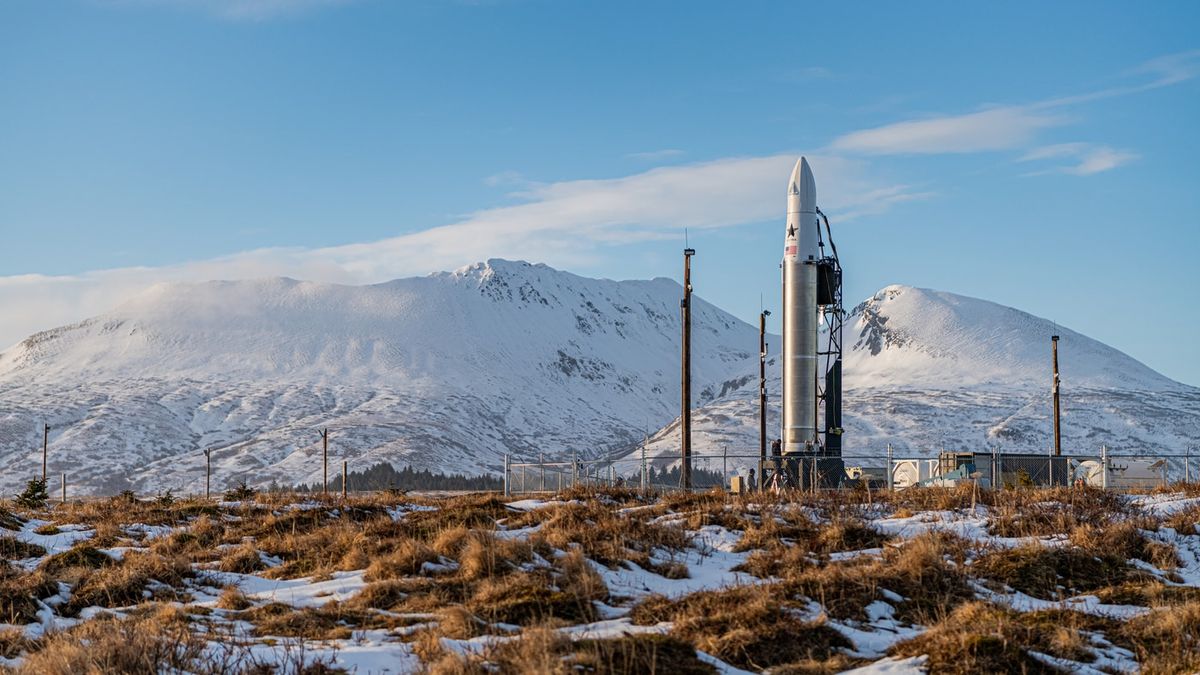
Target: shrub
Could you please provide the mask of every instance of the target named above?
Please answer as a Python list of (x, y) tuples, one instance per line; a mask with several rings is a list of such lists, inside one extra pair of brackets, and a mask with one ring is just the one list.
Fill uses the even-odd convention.
[(253, 499), (256, 494), (256, 490), (248, 485), (245, 480), (241, 480), (239, 483), (224, 492), (223, 496), (225, 501), (247, 501)]
[(34, 509), (39, 509), (45, 507), (49, 499), (46, 480), (38, 478), (28, 480), (25, 490), (15, 496), (15, 500), (18, 505), (25, 508)]

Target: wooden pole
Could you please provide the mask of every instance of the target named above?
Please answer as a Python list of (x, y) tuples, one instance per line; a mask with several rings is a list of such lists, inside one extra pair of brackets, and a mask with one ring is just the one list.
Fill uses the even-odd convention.
[(204, 453), (206, 457), (206, 480), (205, 499), (207, 500), (211, 499), (211, 449), (205, 449)]
[(1060, 380), (1058, 360), (1058, 347), (1059, 335), (1053, 335), (1052, 340), (1053, 362), (1053, 396), (1054, 452), (1055, 456), (1061, 456), (1061, 437), (1060, 414)]
[(343, 459), (342, 475), (343, 479), (342, 488), (342, 497), (344, 501), (347, 498), (348, 482), (348, 461)]
[(767, 344), (765, 338), (766, 317), (770, 315), (770, 311), (762, 310), (760, 314), (760, 389), (759, 393), (760, 441), (760, 468), (757, 489), (761, 491), (766, 488), (762, 468), (766, 466), (767, 444), (767, 409), (766, 378)]
[(64, 504), (66, 503), (67, 486), (66, 475), (64, 472), (61, 477), (61, 503)]
[(326, 428), (321, 431), (323, 443), (323, 495), (328, 496), (328, 429)]
[(43, 449), (43, 453), (42, 472), (41, 479), (43, 483), (46, 483), (48, 479), (47, 465), (48, 457), (48, 433), (50, 428), (48, 424), (44, 424)]
[(691, 377), (690, 358), (691, 336), (691, 321), (690, 302), (692, 287), (690, 281), (690, 259), (695, 253), (694, 249), (686, 248), (684, 252), (684, 296), (681, 302), (682, 319), (681, 380), (681, 481), (683, 489), (690, 490), (692, 486), (692, 467), (690, 397)]

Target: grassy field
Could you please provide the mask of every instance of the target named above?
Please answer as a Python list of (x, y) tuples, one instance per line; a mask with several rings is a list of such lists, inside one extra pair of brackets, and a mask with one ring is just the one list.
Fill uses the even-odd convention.
[(435, 497), (388, 495), (324, 500), (274, 495), (237, 502), (105, 500), (30, 510), (0, 501), (0, 668), (21, 673), (151, 672), (710, 673), (824, 673), (845, 671), (966, 673), (1075, 671), (1180, 673), (1200, 670), (1200, 485), (1132, 497), (1087, 489), (982, 491), (974, 510), (970, 490), (912, 489), (897, 493), (731, 496), (719, 492), (644, 496), (632, 491), (572, 492), (519, 501), (488, 494)]

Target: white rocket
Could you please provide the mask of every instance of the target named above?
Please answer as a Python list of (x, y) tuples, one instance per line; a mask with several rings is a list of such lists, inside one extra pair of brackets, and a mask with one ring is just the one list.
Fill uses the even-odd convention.
[(818, 314), (817, 297), (818, 223), (815, 180), (806, 159), (802, 156), (794, 167), (788, 184), (787, 225), (782, 271), (783, 297), (783, 333), (782, 454), (814, 451), (818, 444), (817, 417)]

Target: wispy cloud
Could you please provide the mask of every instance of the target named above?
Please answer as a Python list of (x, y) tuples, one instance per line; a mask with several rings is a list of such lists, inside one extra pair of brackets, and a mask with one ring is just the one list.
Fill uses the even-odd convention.
[(1065, 118), (1059, 115), (1040, 113), (1025, 107), (1010, 106), (996, 108), (968, 114), (905, 121), (849, 133), (835, 139), (831, 146), (836, 151), (869, 154), (929, 154), (964, 153), (1011, 149), (1028, 144), (1040, 130), (1065, 123)]
[(652, 162), (681, 157), (686, 153), (682, 150), (678, 149), (662, 149), (653, 151), (629, 153), (625, 157), (636, 160)]
[[(1200, 76), (1200, 49), (1152, 59), (1127, 72), (1126, 76), (1140, 79), (1135, 82), (1084, 93), (1047, 99), (1028, 104), (999, 106), (968, 113), (907, 120), (845, 134), (835, 139), (830, 146), (834, 151), (872, 155), (968, 153), (1019, 149), (1029, 147), (1043, 130), (1071, 123), (1068, 107), (1103, 99), (1129, 95), (1181, 83)], [(1095, 162), (1079, 170), (1104, 166), (1106, 160), (1103, 153), (1097, 153)], [(1127, 156), (1107, 155), (1107, 161), (1115, 161), (1114, 166), (1128, 160)], [(1090, 173), (1105, 170), (1098, 167)]]
[(1054, 160), (1071, 160), (1071, 164), (1058, 166), (1033, 172), (1025, 175), (1041, 175), (1049, 173), (1063, 173), (1081, 176), (1090, 175), (1110, 170), (1137, 158), (1138, 154), (1115, 149), (1108, 146), (1088, 143), (1075, 142), (1044, 146), (1031, 150), (1017, 160), (1021, 162), (1028, 162)]
[(236, 21), (259, 21), (329, 7), (349, 4), (358, 0), (99, 0), (102, 4), (117, 7), (143, 7), (177, 9), (202, 12), (219, 18)]
[[(657, 168), (620, 178), (575, 180), (527, 185), (511, 195), (521, 203), (477, 211), (453, 223), (378, 241), (319, 248), (270, 248), (172, 266), (111, 269), (57, 277), (34, 275), (0, 277), (0, 303), (7, 317), (0, 327), (0, 345), (10, 344), (35, 331), (78, 320), (105, 311), (147, 285), (161, 281), (188, 281), (286, 276), (341, 283), (369, 283), (452, 268), (491, 257), (524, 258), (568, 268), (592, 263), (611, 246), (678, 236), (681, 229), (722, 228), (778, 217), (788, 173), (797, 156), (792, 152), (766, 156), (732, 157), (707, 162)], [(823, 208), (840, 221), (886, 210), (898, 203), (926, 196), (906, 186), (878, 179), (864, 160), (808, 155), (811, 162), (820, 171)]]

